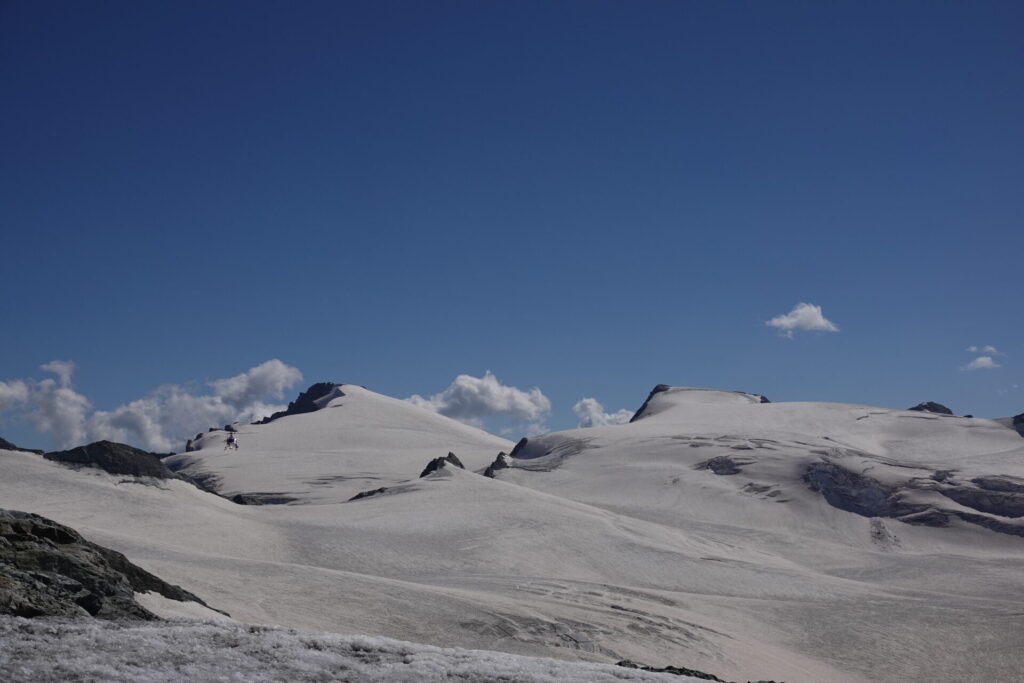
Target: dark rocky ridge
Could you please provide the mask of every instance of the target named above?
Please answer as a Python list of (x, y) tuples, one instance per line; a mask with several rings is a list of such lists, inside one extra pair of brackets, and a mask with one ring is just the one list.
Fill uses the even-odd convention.
[(5, 450), (27, 452), (38, 454), (42, 454), (43, 450), (22, 448), (0, 437), (0, 449)]
[(72, 466), (98, 468), (111, 474), (152, 477), (160, 479), (177, 479), (182, 478), (169, 470), (163, 462), (154, 454), (123, 444), (107, 441), (101, 441), (68, 450), (45, 453), (43, 457), (49, 460)]
[(444, 457), (438, 457), (429, 462), (425, 468), (420, 474), (420, 478), (427, 476), (432, 473), (447, 466), (448, 463), (462, 469), (466, 469), (454, 453), (450, 452)]
[(908, 409), (908, 410), (913, 411), (927, 412), (931, 413), (947, 415), (954, 415), (954, 413), (947, 407), (941, 404), (934, 402), (924, 402), (915, 406)]
[[(629, 423), (635, 422), (644, 416), (653, 397), (658, 394), (666, 392), (672, 389), (672, 386), (664, 384), (657, 384), (651, 391), (640, 408), (634, 414)], [(763, 395), (757, 394), (748, 394), (745, 392), (736, 391), (731, 393), (744, 394), (757, 397), (760, 403), (764, 404), (771, 403), (769, 399)]]
[(485, 469), (484, 476), (490, 478), (495, 478), (495, 472), (502, 469), (506, 469), (510, 467), (510, 456), (503, 451), (501, 451), (496, 457), (494, 461)]
[(169, 584), (132, 563), (122, 554), (87, 541), (73, 529), (35, 514), (0, 509), (0, 614), (25, 617), (48, 616), (92, 616), (108, 619), (133, 619), (154, 620), (159, 618), (135, 601), (133, 592), (154, 592), (176, 601), (191, 601), (207, 606), (202, 600), (178, 586)]
[[(651, 391), (641, 406), (634, 414), (630, 421), (630, 423), (637, 421), (645, 412), (649, 406), (650, 402), (655, 395), (667, 391), (672, 388), (668, 385), (662, 384), (657, 384)], [(515, 455), (515, 451), (513, 451), (513, 456)]]
[(323, 407), (316, 402), (342, 385), (334, 382), (320, 382), (312, 385), (298, 396), (294, 401), (290, 402), (286, 410), (276, 412), (255, 424), (266, 424), (282, 417), (313, 412)]
[(1024, 413), (1022, 413), (1017, 415), (1012, 418), (1012, 425), (1014, 429), (1018, 432), (1018, 434), (1024, 437)]

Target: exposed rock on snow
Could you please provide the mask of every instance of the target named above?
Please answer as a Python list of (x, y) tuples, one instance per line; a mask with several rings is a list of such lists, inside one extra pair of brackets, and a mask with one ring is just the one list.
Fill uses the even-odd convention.
[(647, 411), (653, 398), (656, 394), (666, 392), (672, 388), (668, 385), (664, 384), (657, 384), (651, 391), (641, 406), (630, 420), (631, 423), (636, 421), (646, 414)]
[(256, 492), (251, 493), (237, 494), (229, 498), (232, 502), (242, 505), (283, 505), (298, 501), (296, 498), (278, 493)]
[[(1012, 519), (1024, 516), (1024, 488), (1010, 477), (982, 477), (969, 481), (959, 481), (948, 472), (939, 472), (926, 479), (909, 477), (899, 484), (884, 484), (869, 476), (851, 471), (831, 462), (811, 463), (803, 477), (812, 489), (820, 492), (832, 506), (867, 517), (892, 517), (909, 524), (945, 527), (955, 518), (1005, 534), (1024, 536), (1024, 525), (994, 518), (1001, 517)], [(915, 502), (914, 491), (934, 491), (949, 499), (981, 514), (946, 505), (934, 499), (929, 503)]]
[(429, 462), (419, 476), (423, 478), (445, 467), (449, 464), (453, 465), (461, 469), (466, 469), (462, 463), (454, 453), (450, 452), (444, 457), (438, 457)]
[(361, 492), (352, 497), (349, 501), (354, 501), (372, 497), (380, 495), (386, 493), (389, 489), (386, 487), (382, 487), (377, 489), (366, 491)]
[(43, 454), (43, 450), (22, 448), (0, 437), (0, 450), (6, 450), (27, 452), (39, 454)]
[(107, 441), (100, 441), (87, 445), (74, 448), (69, 450), (45, 453), (44, 457), (49, 460), (72, 466), (80, 466), (97, 468), (112, 474), (129, 475), (139, 477), (143, 476), (164, 479), (179, 478), (170, 471), (160, 459), (151, 453), (123, 444)]
[(913, 411), (928, 412), (937, 414), (954, 415), (954, 413), (947, 407), (941, 404), (934, 402), (924, 402), (915, 406), (908, 409), (908, 410)]
[(496, 471), (510, 467), (510, 457), (503, 451), (498, 453), (494, 461), (488, 466), (484, 472), (484, 476), (490, 478), (494, 478)]
[[(631, 669), (637, 669), (645, 671), (672, 674), (678, 676), (687, 676), (703, 680), (716, 681), (720, 683), (726, 683), (723, 679), (711, 674), (685, 667), (669, 666), (658, 668), (639, 664), (629, 660), (621, 660), (615, 665)], [(771, 682), (758, 682), (761, 683), (773, 683)]]
[(182, 588), (169, 584), (131, 563), (122, 554), (87, 541), (71, 528), (34, 514), (0, 509), (0, 614), (28, 617), (45, 616), (94, 616), (107, 619), (157, 619), (155, 615), (138, 604), (134, 598), (134, 592), (156, 592), (172, 600), (206, 603)]
[(313, 412), (323, 407), (331, 400), (344, 395), (340, 388), (341, 384), (330, 382), (320, 382), (312, 385), (298, 396), (294, 401), (290, 402), (286, 410), (276, 412), (257, 423), (266, 424), (282, 417)]
[(697, 465), (695, 469), (710, 470), (717, 475), (731, 475), (738, 474), (742, 471), (739, 466), (741, 464), (749, 464), (749, 459), (742, 462), (737, 462), (737, 460), (729, 456), (717, 456)]
[(735, 391), (726, 391), (688, 387), (673, 387), (659, 383), (650, 393), (642, 406), (634, 415), (630, 423), (660, 414), (666, 410), (677, 409), (686, 405), (747, 404), (771, 403), (766, 397), (758, 394), (751, 394)]

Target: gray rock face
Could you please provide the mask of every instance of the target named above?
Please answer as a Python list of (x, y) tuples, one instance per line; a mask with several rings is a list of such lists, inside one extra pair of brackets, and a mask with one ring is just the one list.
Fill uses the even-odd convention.
[[(980, 477), (967, 481), (958, 479), (945, 471), (936, 472), (927, 478), (913, 478), (898, 486), (887, 486), (864, 474), (859, 474), (831, 462), (825, 461), (811, 464), (804, 473), (804, 480), (810, 488), (822, 494), (828, 503), (837, 508), (863, 516), (894, 518), (909, 524), (942, 527), (948, 526), (954, 518), (1009, 535), (1024, 536), (1024, 525), (1011, 521), (1024, 516), (1024, 481), (1008, 476)], [(907, 503), (904, 494), (916, 489), (934, 491), (962, 506), (977, 511), (972, 512), (953, 507)]]
[(743, 471), (739, 465), (748, 464), (749, 460), (739, 462), (735, 459), (729, 456), (717, 456), (704, 462), (698, 464), (696, 469), (705, 469), (710, 470), (717, 475), (735, 475)]
[(440, 469), (446, 467), (448, 463), (461, 469), (465, 469), (464, 466), (454, 453), (450, 452), (444, 457), (439, 457), (432, 460), (420, 474), (420, 478), (424, 477)]
[[(667, 391), (672, 388), (668, 385), (660, 384), (654, 387), (642, 405), (634, 414), (630, 421), (631, 423), (637, 421), (646, 411), (652, 398), (657, 394)], [(513, 456), (516, 454), (513, 451)]]
[(92, 616), (108, 619), (132, 619), (155, 620), (156, 616), (134, 601), (133, 592), (156, 592), (172, 600), (206, 603), (178, 586), (171, 585), (131, 563), (122, 554), (84, 540), (75, 530), (35, 514), (0, 509), (0, 614), (25, 617), (48, 616)]
[(100, 441), (85, 446), (81, 446), (70, 450), (45, 453), (44, 457), (49, 460), (72, 466), (94, 467), (112, 474), (155, 477), (161, 479), (175, 479), (179, 477), (170, 471), (162, 461), (153, 454), (122, 444), (106, 441)]
[(43, 450), (21, 448), (10, 442), (0, 437), (0, 449), (13, 451), (32, 452), (30, 453), (42, 454)]
[(491, 478), (495, 478), (495, 472), (502, 469), (506, 469), (510, 467), (510, 457), (503, 451), (498, 454), (493, 462), (488, 466), (484, 472), (484, 476)]
[(298, 396), (294, 401), (290, 402), (286, 410), (277, 412), (262, 420), (257, 424), (265, 424), (285, 416), (314, 412), (322, 407), (317, 401), (325, 397), (341, 385), (333, 382), (320, 382), (312, 385)]
[(913, 411), (928, 412), (937, 414), (954, 415), (954, 413), (947, 407), (941, 404), (934, 402), (924, 402), (908, 409), (908, 410)]
[[(725, 683), (722, 679), (712, 674), (693, 669), (686, 667), (680, 667), (671, 665), (659, 668), (636, 663), (630, 660), (619, 660), (615, 665), (626, 668), (635, 669), (657, 673), (665, 673), (680, 676), (686, 676), (699, 679)], [(775, 683), (773, 682), (758, 682), (761, 683)]]

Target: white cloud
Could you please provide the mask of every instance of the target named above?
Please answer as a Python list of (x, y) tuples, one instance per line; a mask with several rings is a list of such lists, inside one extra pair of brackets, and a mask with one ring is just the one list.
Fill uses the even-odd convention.
[(75, 366), (73, 362), (54, 360), (39, 367), (58, 376), (59, 382), (52, 379), (45, 379), (36, 383), (31, 390), (30, 398), (32, 406), (29, 416), (37, 431), (50, 434), (59, 446), (68, 447), (82, 443), (86, 437), (85, 423), (88, 414), (92, 407), (89, 399), (73, 390), (71, 383)]
[(275, 358), (233, 377), (209, 382), (215, 394), (228, 404), (238, 407), (251, 406), (260, 399), (269, 396), (279, 399), (283, 397), (284, 390), (302, 379), (302, 374), (298, 369), (287, 365)]
[(991, 356), (998, 355), (1004, 355), (993, 346), (989, 345), (981, 346), (973, 346), (973, 345), (965, 349), (971, 353), (978, 353)]
[(820, 306), (809, 303), (799, 302), (788, 314), (776, 316), (764, 324), (778, 329), (782, 335), (791, 338), (799, 331), (815, 331), (838, 332), (839, 328), (833, 323), (824, 317)]
[(73, 374), (76, 366), (74, 362), (68, 361), (53, 360), (40, 366), (42, 370), (56, 374), (59, 378), (61, 387), (70, 387)]
[(250, 422), (284, 409), (283, 405), (267, 404), (265, 398), (280, 398), (286, 389), (302, 379), (302, 373), (275, 358), (236, 376), (210, 382), (213, 393), (195, 394), (183, 387), (171, 384), (162, 386), (143, 397), (109, 410), (93, 411), (90, 401), (72, 388), (74, 364), (69, 361), (54, 361), (40, 367), (58, 375), (59, 380), (0, 382), (0, 407), (5, 396), (20, 397), (19, 382), (27, 393), (28, 417), (40, 432), (48, 433), (59, 447), (65, 448), (104, 439), (127, 443), (152, 451), (163, 452), (180, 449), (187, 438), (212, 426), (219, 426), (237, 421)]
[(615, 424), (621, 424), (628, 423), (634, 414), (632, 410), (622, 409), (614, 413), (606, 413), (602, 404), (593, 398), (583, 398), (574, 405), (572, 411), (579, 419), (578, 427), (585, 428)]
[(15, 406), (26, 402), (29, 397), (29, 386), (24, 380), (11, 380), (9, 381), (0, 381), (0, 412)]
[(517, 423), (529, 423), (528, 430), (539, 434), (544, 431), (543, 422), (551, 410), (551, 403), (538, 387), (525, 391), (512, 386), (504, 385), (488, 370), (482, 378), (461, 374), (443, 391), (427, 398), (416, 394), (406, 399), (415, 405), (481, 428), (486, 417), (499, 416), (507, 417)]
[(976, 358), (960, 369), (965, 370), (992, 369), (1002, 367), (996, 363), (992, 357), (988, 356), (981, 356)]

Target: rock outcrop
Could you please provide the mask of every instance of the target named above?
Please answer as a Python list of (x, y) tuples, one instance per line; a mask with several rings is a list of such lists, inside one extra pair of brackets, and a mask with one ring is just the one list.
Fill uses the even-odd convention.
[(913, 411), (926, 412), (947, 415), (954, 415), (954, 413), (947, 407), (941, 404), (934, 402), (924, 402), (915, 406), (908, 409), (908, 410)]
[(107, 441), (99, 441), (91, 444), (64, 451), (48, 452), (43, 455), (46, 459), (75, 467), (91, 467), (100, 469), (111, 474), (152, 477), (162, 479), (176, 479), (181, 478), (169, 470), (163, 462), (154, 454), (123, 444)]
[(322, 405), (319, 401), (335, 391), (339, 396), (344, 395), (340, 390), (340, 384), (331, 382), (320, 382), (312, 385), (298, 396), (294, 401), (290, 402), (286, 410), (276, 412), (260, 421), (256, 424), (266, 424), (282, 417), (313, 412), (320, 409)]
[(42, 450), (22, 448), (0, 437), (0, 449), (14, 451), (30, 452), (32, 453), (41, 454), (44, 452)]
[(158, 618), (135, 601), (134, 592), (156, 592), (171, 600), (196, 602), (206, 606), (202, 600), (178, 586), (169, 584), (128, 561), (122, 554), (87, 541), (71, 528), (35, 514), (0, 509), (0, 614), (25, 617), (48, 616), (92, 616), (108, 619), (134, 619), (153, 620)]
[(726, 683), (724, 680), (712, 674), (684, 667), (679, 667), (670, 665), (665, 667), (658, 668), (640, 664), (629, 660), (616, 661), (616, 665), (626, 668), (635, 669), (657, 673), (666, 673), (681, 676), (688, 676), (694, 678), (705, 680), (716, 681), (720, 683)]
[(1024, 413), (1022, 413), (1017, 415), (1012, 418), (1012, 425), (1015, 430), (1024, 438)]
[(462, 469), (466, 468), (453, 452), (449, 452), (447, 456), (436, 458), (429, 462), (425, 469), (420, 473), (420, 478), (427, 476), (438, 470), (443, 468), (450, 464)]
[(671, 386), (664, 384), (657, 384), (652, 390), (639, 409), (634, 414), (629, 423), (631, 423), (636, 421), (645, 413), (649, 406), (650, 402), (655, 395), (670, 390)]
[[(1016, 521), (1024, 516), (1024, 480), (1009, 476), (977, 477), (969, 481), (957, 479), (947, 471), (939, 471), (926, 478), (911, 478), (900, 484), (885, 484), (865, 474), (852, 471), (833, 462), (823, 461), (809, 465), (803, 477), (809, 487), (822, 494), (827, 502), (834, 507), (863, 516), (894, 518), (907, 524), (940, 527), (947, 527), (955, 518), (1004, 534), (1024, 537), (1024, 525)], [(960, 506), (947, 506), (935, 503), (912, 502), (914, 491), (936, 492)], [(973, 508), (977, 513), (960, 508)]]
[(488, 466), (484, 472), (484, 476), (491, 478), (495, 478), (495, 472), (502, 469), (506, 469), (510, 467), (510, 457), (503, 451), (498, 454), (493, 462)]

